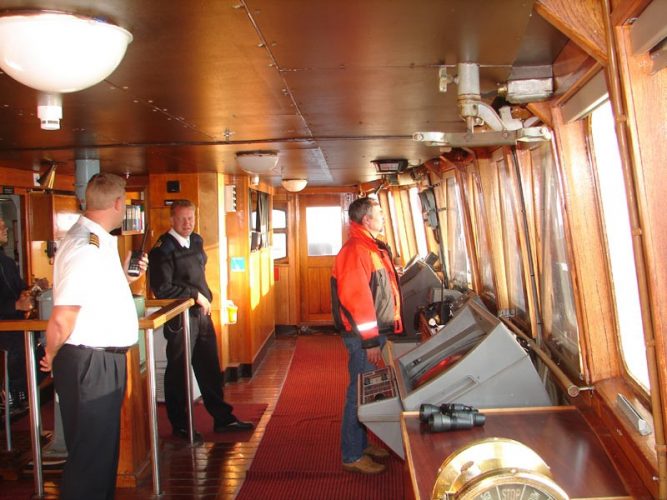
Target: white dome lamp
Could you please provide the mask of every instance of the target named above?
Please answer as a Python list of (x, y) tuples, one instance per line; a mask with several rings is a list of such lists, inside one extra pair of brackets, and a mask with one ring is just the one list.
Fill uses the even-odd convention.
[(78, 91), (99, 83), (114, 71), (124, 56), (127, 46), (134, 39), (127, 30), (104, 21), (83, 16), (51, 11), (10, 11), (0, 17), (0, 68), (16, 80), (32, 88), (49, 93), (64, 93)]
[(307, 183), (307, 179), (296, 178), (292, 178), (286, 179), (284, 178), (280, 181), (284, 189), (289, 192), (297, 192), (302, 191), (306, 187)]

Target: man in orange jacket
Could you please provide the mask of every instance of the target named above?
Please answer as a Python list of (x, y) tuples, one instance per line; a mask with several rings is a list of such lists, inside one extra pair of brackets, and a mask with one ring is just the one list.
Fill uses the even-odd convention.
[(342, 336), (349, 355), (348, 367), (350, 376), (343, 416), (341, 445), (344, 470), (368, 474), (380, 473), (385, 469), (384, 465), (372, 459), (388, 457), (388, 450), (368, 445), (366, 430), (357, 418), (357, 379), (360, 374), (372, 370), (382, 362), (381, 350), (386, 340), (386, 334), (402, 333), (400, 291), (390, 249), (386, 244), (377, 238), (384, 228), (384, 217), (379, 202), (370, 198), (359, 198), (349, 206), (350, 236), (336, 257), (332, 274), (332, 311), (335, 323)]

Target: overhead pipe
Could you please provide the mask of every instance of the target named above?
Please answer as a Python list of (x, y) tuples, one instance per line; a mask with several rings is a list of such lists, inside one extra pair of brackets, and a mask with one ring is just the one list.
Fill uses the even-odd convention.
[(603, 0), (603, 20), (607, 42), (609, 95), (614, 115), (616, 131), (627, 201), (639, 294), (650, 386), (651, 407), (653, 419), (658, 467), (658, 498), (667, 500), (667, 450), (665, 445), (664, 424), (663, 420), (660, 376), (657, 367), (657, 356), (655, 344), (655, 336), (646, 266), (642, 224), (639, 215), (636, 186), (633, 174), (633, 164), (628, 142), (627, 116), (623, 105), (618, 65), (616, 41), (611, 20), (611, 11), (610, 0)]

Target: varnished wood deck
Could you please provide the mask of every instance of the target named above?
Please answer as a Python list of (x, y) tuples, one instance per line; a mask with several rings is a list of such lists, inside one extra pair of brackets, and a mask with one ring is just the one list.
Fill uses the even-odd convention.
[[(207, 443), (191, 448), (184, 442), (166, 441), (162, 443), (161, 462), (160, 466), (162, 494), (159, 498), (199, 498), (234, 499), (243, 484), (246, 472), (251, 464), (275, 407), (292, 360), (297, 337), (279, 337), (273, 343), (252, 379), (244, 379), (225, 386), (225, 399), (231, 403), (264, 403), (268, 405), (251, 439), (247, 442), (233, 443)], [(31, 498), (33, 491), (32, 476), (26, 474), (17, 481), (0, 481), (0, 498)], [(152, 498), (152, 481), (150, 474), (136, 489), (117, 489), (116, 498), (130, 500)], [(57, 498), (60, 474), (45, 472), (45, 498)]]

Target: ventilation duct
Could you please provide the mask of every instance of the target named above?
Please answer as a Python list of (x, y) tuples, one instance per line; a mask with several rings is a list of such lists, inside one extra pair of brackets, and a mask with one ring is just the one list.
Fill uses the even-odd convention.
[(99, 159), (75, 159), (75, 189), (76, 195), (82, 209), (85, 210), (85, 190), (88, 182), (92, 176), (100, 172), (100, 164)]

